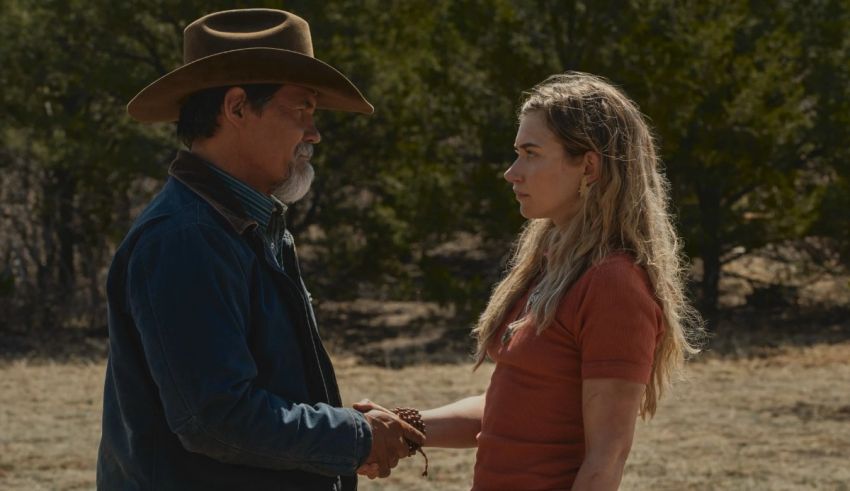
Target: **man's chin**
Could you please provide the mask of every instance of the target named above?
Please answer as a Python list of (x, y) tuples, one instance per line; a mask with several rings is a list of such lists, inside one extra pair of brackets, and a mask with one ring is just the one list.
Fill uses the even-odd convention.
[(314, 177), (314, 170), (309, 161), (303, 161), (301, 162), (293, 162), (291, 169), (298, 169), (297, 171), (291, 172), (289, 177), (279, 186), (275, 190), (272, 194), (278, 199), (286, 204), (291, 204), (296, 202), (303, 198), (309, 191)]
[(272, 193), (279, 201), (287, 205), (291, 205), (299, 201), (305, 197), (309, 191), (309, 188), (306, 192), (295, 194), (284, 192), (279, 190)]

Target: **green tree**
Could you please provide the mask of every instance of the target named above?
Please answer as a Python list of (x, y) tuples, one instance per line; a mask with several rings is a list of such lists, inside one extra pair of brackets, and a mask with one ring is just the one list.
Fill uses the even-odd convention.
[[(722, 263), (764, 244), (813, 235), (826, 236), (850, 258), (848, 135), (848, 32), (850, 6), (841, 0), (783, 1), (680, 2), (671, 0), (535, 1), (504, 0), (316, 2), (297, 0), (286, 2), (251, 2), (251, 6), (284, 7), (310, 20), (316, 54), (347, 73), (377, 107), (373, 117), (321, 113), (318, 123), (324, 138), (315, 158), (318, 173), (313, 192), (292, 210), (290, 223), (299, 238), (312, 286), (323, 296), (431, 299), (454, 304), (471, 317), (480, 309), (522, 220), (501, 175), (511, 162), (517, 105), (523, 91), (553, 73), (577, 69), (607, 76), (638, 101), (656, 129), (689, 256), (702, 259), (701, 299), (710, 317), (716, 308)], [(0, 203), (4, 233), (0, 239), (0, 303), (29, 324), (102, 323), (104, 270), (131, 220), (163, 180), (177, 144), (170, 125), (141, 125), (127, 118), (123, 106), (143, 86), (180, 64), (183, 27), (203, 13), (244, 6), (249, 2), (155, 0), (144, 2), (0, 0), (4, 14), (0, 19), (0, 102)]]
[(184, 2), (147, 2), (144, 9), (121, 2), (5, 0), (0, 25), (2, 40), (0, 83), (3, 87), (0, 143), (6, 172), (2, 188), (7, 230), (0, 252), (10, 258), (16, 279), (15, 300), (6, 303), (23, 317), (18, 322), (30, 326), (53, 327), (79, 321), (93, 326), (103, 323), (103, 271), (129, 223), (132, 207), (149, 195), (150, 189), (137, 199), (144, 177), (161, 178), (169, 155), (173, 152), (169, 128), (137, 125), (124, 113), (124, 106), (134, 92), (178, 62), (182, 27), (197, 11)]
[(799, 11), (795, 23), (798, 30), (802, 32), (807, 66), (802, 82), (807, 93), (811, 94), (815, 115), (812, 125), (805, 136), (806, 145), (802, 148), (803, 156), (807, 161), (811, 185), (823, 188), (824, 195), (817, 221), (811, 226), (810, 234), (831, 239), (830, 247), (839, 253), (844, 265), (850, 265), (850, 198), (850, 148), (847, 144), (850, 139), (850, 39), (846, 34), (850, 28), (850, 5), (846, 2), (835, 0), (824, 0), (812, 3)]
[(805, 142), (800, 138), (811, 125), (813, 111), (809, 103), (811, 96), (799, 82), (805, 69), (801, 34), (793, 25), (796, 9), (791, 3), (765, 5), (740, 1), (723, 3), (673, 2), (659, 4), (657, 9), (648, 9), (647, 22), (620, 45), (624, 83), (640, 100), (656, 125), (689, 253), (702, 259), (703, 271), (701, 287), (703, 310), (712, 319), (717, 305), (721, 266), (741, 253), (775, 241), (801, 236), (816, 213), (817, 194), (798, 185), (806, 163), (800, 152)]

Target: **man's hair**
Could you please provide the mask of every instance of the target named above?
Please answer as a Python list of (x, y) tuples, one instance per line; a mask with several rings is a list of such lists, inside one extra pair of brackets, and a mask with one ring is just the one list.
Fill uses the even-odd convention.
[[(208, 138), (213, 136), (218, 126), (217, 121), (226, 92), (236, 86), (225, 86), (207, 89), (191, 94), (181, 106), (179, 119), (176, 128), (176, 135), (187, 147), (191, 147), (192, 142), (201, 138)], [(238, 86), (245, 90), (249, 107), (255, 112), (260, 113), (282, 84), (247, 84)]]

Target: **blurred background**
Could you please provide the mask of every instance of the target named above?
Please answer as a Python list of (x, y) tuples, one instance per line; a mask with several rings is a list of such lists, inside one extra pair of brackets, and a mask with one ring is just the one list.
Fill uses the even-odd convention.
[[(182, 28), (203, 14), (227, 8), (264, 6), (291, 10), (309, 21), (316, 55), (347, 74), (377, 108), (373, 117), (320, 113), (317, 123), (323, 137), (314, 159), (318, 174), (311, 194), (292, 208), (289, 220), (319, 312), (322, 333), (355, 389), (357, 370), (374, 369), (397, 387), (392, 397), (428, 401), (421, 388), (405, 390), (392, 369), (455, 365), (467, 376), (471, 324), (482, 309), (523, 221), (510, 189), (501, 176), (512, 160), (517, 107), (524, 91), (554, 72), (581, 70), (605, 76), (636, 100), (654, 127), (672, 189), (673, 208), (692, 268), (690, 288), (711, 333), (701, 362), (706, 384), (718, 383), (709, 363), (723, 363), (746, 384), (762, 377), (749, 370), (753, 361), (800, 354), (795, 360), (824, 360), (834, 384), (824, 387), (832, 399), (815, 404), (804, 395), (776, 405), (796, 423), (825, 419), (845, 424), (850, 418), (850, 320), (850, 35), (850, 3), (845, 0), (703, 1), (641, 0), (286, 1), (148, 0), (143, 2), (0, 0), (0, 355), (8, 389), (29, 390), (32, 397), (7, 393), (0, 421), (0, 483), (27, 489), (91, 488), (106, 340), (105, 278), (112, 254), (136, 215), (161, 186), (178, 145), (172, 125), (143, 125), (130, 120), (123, 107), (137, 91), (182, 62)], [(82, 434), (48, 444), (28, 440), (26, 415), (45, 413), (34, 379), (43, 380), (50, 366), (58, 371), (57, 387), (75, 386)], [(30, 461), (81, 439), (92, 445), (64, 468), (80, 479), (56, 481)], [(850, 475), (838, 473), (820, 482), (804, 471), (802, 481), (730, 481), (729, 489), (781, 489), (780, 482), (834, 489)], [(626, 480), (630, 486), (659, 489), (664, 482), (694, 483), (672, 479), (672, 468), (662, 467), (657, 481)], [(458, 467), (461, 490), (472, 470), (466, 453)], [(846, 444), (826, 456), (850, 457)], [(792, 376), (779, 392), (802, 387)], [(742, 454), (723, 452), (733, 467)]]

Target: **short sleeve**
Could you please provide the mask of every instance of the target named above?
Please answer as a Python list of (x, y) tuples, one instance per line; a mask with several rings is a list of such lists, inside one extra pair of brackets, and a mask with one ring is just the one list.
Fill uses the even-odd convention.
[(618, 258), (598, 265), (586, 273), (586, 290), (578, 310), (578, 342), (581, 354), (581, 379), (611, 378), (649, 384), (656, 344), (663, 329), (663, 316), (648, 283), (645, 272), (628, 259)]

